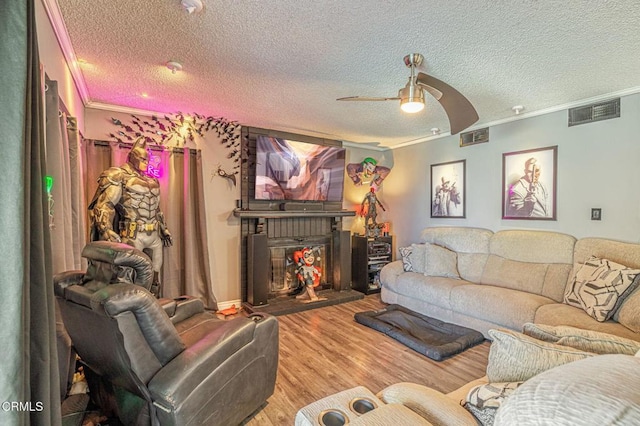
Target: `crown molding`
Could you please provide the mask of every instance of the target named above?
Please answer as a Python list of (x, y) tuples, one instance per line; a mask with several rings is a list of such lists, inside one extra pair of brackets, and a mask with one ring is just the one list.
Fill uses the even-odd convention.
[(78, 64), (76, 56), (72, 45), (58, 4), (56, 0), (41, 0), (53, 29), (63, 54), (69, 70), (74, 81), (76, 88), (85, 107), (89, 102), (89, 93), (81, 70)]

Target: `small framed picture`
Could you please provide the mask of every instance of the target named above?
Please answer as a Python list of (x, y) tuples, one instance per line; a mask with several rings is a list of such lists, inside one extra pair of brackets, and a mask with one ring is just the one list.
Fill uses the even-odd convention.
[(466, 210), (465, 204), (466, 195), (465, 174), (466, 160), (462, 160), (445, 163), (435, 164), (431, 165), (431, 218), (465, 218)]
[(557, 146), (507, 153), (503, 153), (502, 206), (502, 219), (551, 220), (556, 220), (556, 202)]

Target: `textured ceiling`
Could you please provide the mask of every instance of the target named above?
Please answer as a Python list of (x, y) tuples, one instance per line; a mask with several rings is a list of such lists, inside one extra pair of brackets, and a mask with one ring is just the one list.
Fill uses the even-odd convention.
[[(473, 128), (513, 117), (513, 105), (524, 105), (527, 114), (606, 95), (640, 91), (640, 7), (637, 1), (468, 0), (417, 1), (311, 0), (205, 0), (202, 13), (190, 15), (180, 6), (180, 0), (57, 0), (75, 57), (85, 62), (79, 66), (90, 106), (106, 104), (160, 112), (188, 112), (225, 117), (249, 125), (357, 142), (376, 143), (386, 147), (430, 137), (434, 126), (449, 132), (448, 120), (439, 104), (431, 96), (424, 111), (411, 115), (401, 112), (397, 101), (377, 102), (336, 102), (336, 98), (348, 96), (395, 96), (410, 76), (402, 57), (409, 53), (423, 53), (425, 60), (421, 70), (455, 87), (473, 103), (481, 119)], [(184, 71), (173, 74), (163, 65), (171, 59), (183, 63)]]

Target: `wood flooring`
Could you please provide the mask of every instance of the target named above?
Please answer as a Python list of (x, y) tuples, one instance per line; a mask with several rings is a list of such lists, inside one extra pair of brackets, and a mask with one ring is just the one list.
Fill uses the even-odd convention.
[(242, 424), (252, 426), (293, 425), (295, 416), (299, 409), (321, 398), (362, 384), (375, 393), (392, 384), (405, 381), (422, 384), (446, 393), (456, 389), (469, 381), (485, 375), (489, 346), (487, 341), (441, 362), (434, 361), (412, 350), (383, 334), (355, 322), (354, 313), (380, 309), (385, 306), (376, 293), (357, 301), (286, 315), (278, 316), (280, 328), (280, 356), (275, 391), (264, 406)]

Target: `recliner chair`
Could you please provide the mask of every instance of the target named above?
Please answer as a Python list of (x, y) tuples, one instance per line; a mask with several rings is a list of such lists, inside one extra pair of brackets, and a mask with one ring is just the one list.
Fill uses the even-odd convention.
[(268, 315), (256, 314), (225, 321), (206, 311), (200, 299), (185, 297), (177, 300), (157, 299), (149, 292), (153, 276), (150, 259), (143, 253), (125, 244), (98, 241), (87, 244), (81, 255), (89, 260), (88, 271), (70, 271), (54, 276), (55, 291), (64, 322), (76, 350), (84, 364), (112, 388), (117, 405), (117, 415), (123, 423), (141, 425), (236, 425), (259, 408), (274, 391), (278, 360), (278, 324), (276, 318)]

